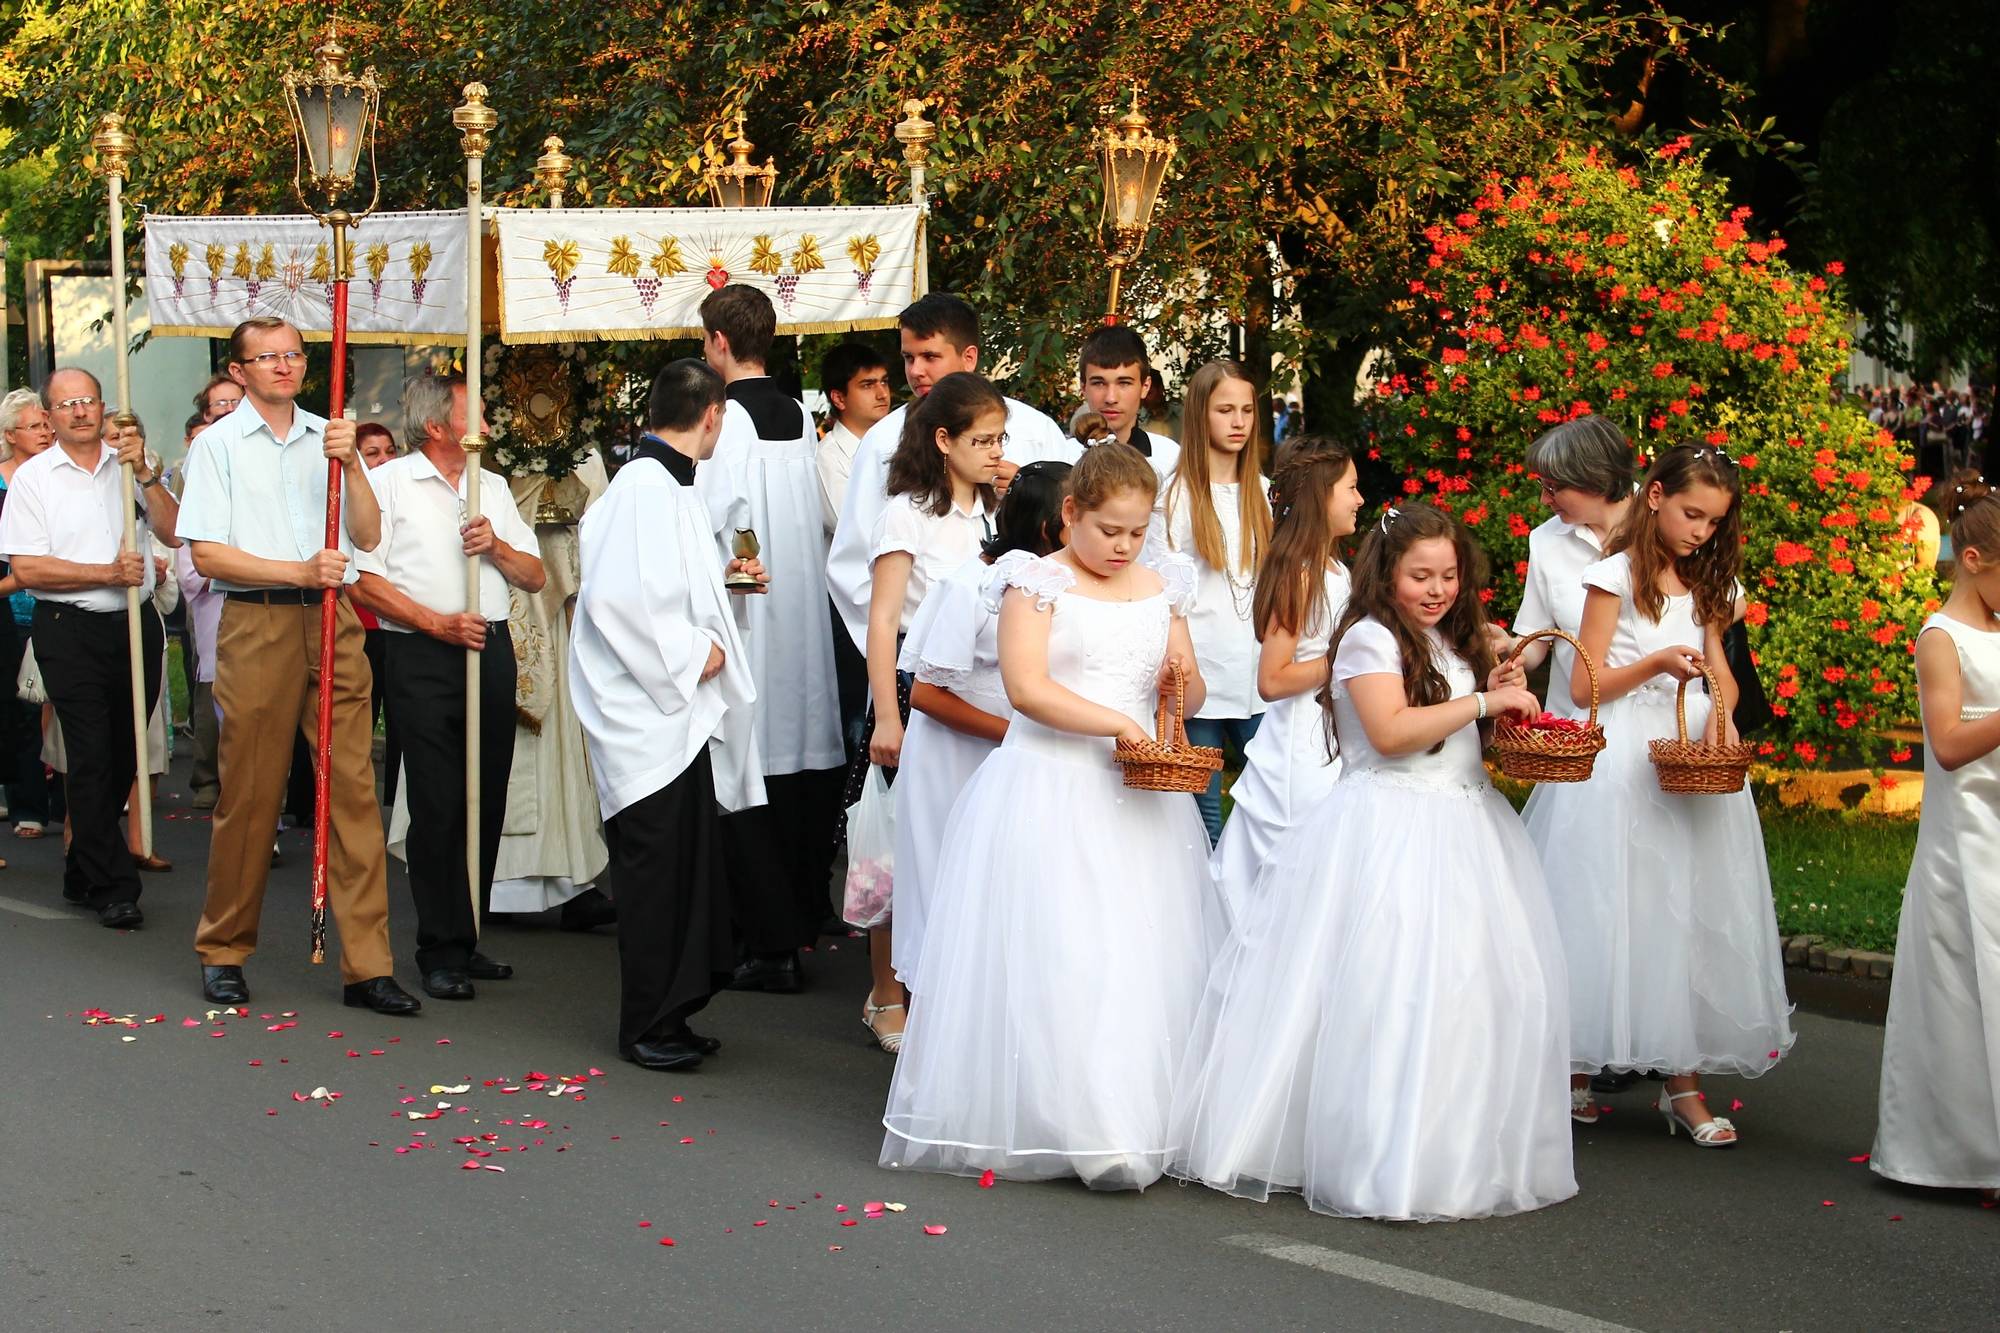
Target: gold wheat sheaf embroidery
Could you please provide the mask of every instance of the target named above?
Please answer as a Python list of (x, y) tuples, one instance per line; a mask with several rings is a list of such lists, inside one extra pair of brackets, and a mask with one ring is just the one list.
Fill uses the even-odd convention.
[(660, 279), (670, 278), (689, 271), (678, 242), (675, 238), (665, 237), (658, 242), (658, 252), (649, 260), (649, 267)]
[(640, 261), (630, 242), (628, 237), (622, 235), (612, 238), (610, 255), (607, 265), (607, 272), (632, 279), (637, 277), (640, 269)]
[(412, 247), (409, 258), (409, 267), (414, 278), (420, 281), (424, 279), (433, 260), (433, 251), (429, 242), (418, 242)]
[(791, 257), (791, 262), (794, 273), (802, 275), (822, 270), (827, 267), (821, 255), (817, 240), (812, 234), (804, 234), (800, 239)]
[(277, 267), (273, 245), (265, 242), (261, 247), (255, 270), (257, 278), (261, 281), (268, 281), (277, 276)]
[(576, 242), (550, 240), (545, 243), (543, 254), (544, 262), (558, 282), (566, 281), (575, 273), (580, 261), (580, 253)]
[(366, 264), (371, 280), (380, 283), (390, 260), (390, 250), (387, 243), (378, 242), (370, 245), (366, 253)]
[(315, 244), (314, 257), (308, 274), (312, 280), (323, 283), (328, 282), (331, 277), (331, 264), (327, 242), (319, 242)]
[(243, 243), (239, 247), (231, 269), (232, 276), (240, 279), (249, 280), (253, 275), (253, 265), (249, 244)]
[(211, 242), (205, 246), (204, 262), (212, 277), (220, 278), (227, 265), (227, 246), (221, 243)]
[(773, 244), (773, 238), (768, 235), (757, 235), (753, 241), (753, 250), (749, 265), (751, 270), (768, 277), (776, 277), (783, 269), (783, 257)]
[(190, 254), (188, 247), (183, 243), (176, 241), (170, 245), (168, 253), (171, 270), (176, 279), (184, 279), (186, 267)]

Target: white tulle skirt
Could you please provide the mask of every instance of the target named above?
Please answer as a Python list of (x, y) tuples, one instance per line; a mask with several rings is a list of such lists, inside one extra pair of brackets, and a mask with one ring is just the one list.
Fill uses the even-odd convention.
[(1351, 774), (1280, 843), (1214, 967), (1173, 1109), (1171, 1174), (1261, 1202), (1274, 1191), (1299, 1192), (1318, 1213), (1403, 1220), (1470, 1218), (1529, 1211), (1573, 1196), (1563, 965), (1539, 867), (1511, 809), (1489, 786), (1417, 789), (1366, 772)]
[[(931, 901), (936, 894), (938, 863), (950, 814), (961, 791), (982, 762), (996, 750), (995, 743), (951, 729), (927, 715), (911, 711), (894, 792), (896, 811), (893, 899), (892, 965), (899, 980), (912, 987), (926, 934)], [(1006, 704), (968, 696), (973, 706), (1005, 716)]]
[[(1541, 854), (1568, 964), (1572, 1069), (1581, 1072), (1630, 1069), (1757, 1076), (1774, 1066), (1793, 1043), (1766, 856), (1754, 800), (1748, 790), (1728, 795), (1671, 795), (1659, 789), (1647, 742), (1675, 734), (1674, 692), (1649, 686), (1599, 709), (1607, 743), (1588, 782), (1539, 786), (1522, 814), (1528, 834)], [(1709, 699), (1690, 691), (1687, 712), (1690, 735), (1709, 722)]]
[(1240, 912), (1264, 864), (1268, 861), (1281, 837), (1332, 790), (1341, 770), (1338, 759), (1329, 756), (1324, 715), (1314, 692), (1273, 702), (1245, 750), (1245, 765), (1230, 789), (1233, 807), (1212, 858), (1212, 872), (1232, 912)]
[(1161, 1176), (1169, 1151), (1167, 1109), (1224, 914), (1208, 874), (1206, 832), (1191, 796), (1126, 789), (1110, 756), (1111, 741), (1061, 736), (1017, 717), (1007, 739), (977, 770), (952, 811), (935, 882), (949, 888), (931, 902), (909, 1020), (885, 1115), (884, 1167), (1033, 1180), (1074, 1175), (1095, 1188), (1143, 1188)]

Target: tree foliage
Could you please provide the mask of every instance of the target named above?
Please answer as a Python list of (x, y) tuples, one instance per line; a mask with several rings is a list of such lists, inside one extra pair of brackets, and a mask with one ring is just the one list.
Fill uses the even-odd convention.
[[(924, 97), (940, 130), (934, 154), (933, 284), (972, 296), (1021, 379), (1048, 397), (1062, 379), (1072, 339), (1098, 318), (1104, 291), (1091, 134), (1137, 84), (1158, 130), (1177, 135), (1182, 149), (1129, 295), (1155, 345), (1197, 360), (1223, 350), (1231, 324), (1244, 326), (1253, 364), (1268, 350), (1348, 375), (1367, 344), (1399, 327), (1404, 269), (1426, 223), (1461, 206), (1489, 172), (1537, 163), (1562, 141), (1591, 142), (1630, 104), (1638, 54), (1681, 61), (1690, 31), (1652, 3), (1596, 4), (1570, 0), (1466, 6), (1421, 0), (1190, 0), (1166, 6), (1027, 0), (805, 0), (749, 6), (715, 0), (641, 0), (590, 6), (531, 0), (351, 0), (338, 6), (344, 44), (388, 79), (380, 151), (385, 207), (448, 206), (460, 198), (461, 165), (448, 115), (467, 79), (484, 81), (503, 120), (486, 171), (496, 202), (532, 202), (531, 169), (545, 134), (560, 134), (580, 166), (569, 197), (595, 206), (696, 203), (702, 165), (720, 156), (725, 116), (747, 103), (750, 137), (778, 160), (784, 201), (864, 203), (903, 197), (907, 178), (891, 130), (906, 97)], [(122, 110), (142, 143), (129, 193), (158, 212), (289, 211), (289, 143), (278, 73), (305, 60), (329, 7), (290, 0), (45, 0), (27, 4), (0, 61), (0, 91), (17, 134), (6, 155), (45, 155), (58, 188), (38, 203), (48, 233), (76, 253), (102, 245), (94, 191), (84, 188), (88, 134), (102, 110)]]
[(1936, 607), (1934, 576), (1920, 563), (1903, 514), (1926, 484), (1896, 440), (1831, 391), (1848, 358), (1847, 311), (1837, 290), (1841, 264), (1824, 276), (1793, 269), (1779, 237), (1757, 237), (1678, 141), (1641, 171), (1591, 153), (1567, 158), (1550, 171), (1491, 181), (1467, 211), (1429, 230), (1425, 275), (1409, 283), (1421, 332), (1398, 347), (1391, 371), (1379, 384), (1375, 456), (1400, 477), (1400, 490), (1457, 512), (1495, 559), (1494, 607), (1505, 613), (1518, 604), (1530, 530), (1542, 517), (1523, 459), (1530, 440), (1556, 423), (1593, 412), (1618, 423), (1645, 459), (1674, 443), (1705, 443), (1733, 455), (1743, 483), (1748, 635), (1779, 721), (1760, 749), (1774, 763), (1877, 762), (1891, 746), (1876, 731), (1917, 716), (1912, 651), (1923, 618)]

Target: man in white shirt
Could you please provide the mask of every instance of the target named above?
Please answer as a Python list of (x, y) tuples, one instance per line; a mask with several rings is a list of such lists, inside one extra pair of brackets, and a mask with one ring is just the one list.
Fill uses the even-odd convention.
[[(195, 810), (212, 810), (219, 799), (219, 773), (217, 765), (219, 731), (213, 697), (216, 639), (224, 596), (195, 570), (191, 548), (182, 544), (174, 554), (174, 570), (181, 590), (186, 632), (183, 639), (184, 663), (189, 685), (189, 725), (194, 750), (190, 780), (191, 805)], [(184, 450), (191, 447), (195, 437), (210, 423), (198, 412), (185, 422)]]
[[(13, 475), (0, 523), (0, 551), (36, 602), (33, 638), (38, 663), (66, 743), (70, 843), (65, 855), (63, 898), (96, 910), (100, 924), (117, 929), (142, 925), (137, 869), (120, 824), (121, 810), (140, 767), (134, 740), (126, 588), (140, 587), (146, 709), (158, 698), (164, 629), (151, 600), (156, 570), (150, 559), (123, 546), (124, 521), (133, 504), (143, 505), (154, 532), (173, 545), (177, 504), (145, 457), (143, 436), (135, 425), (115, 430), (116, 448), (107, 441), (101, 385), (88, 371), (62, 367), (47, 377), (41, 396), (54, 428), (56, 444), (23, 464)], [(132, 464), (136, 489), (125, 484), (120, 465)]]
[[(322, 593), (353, 582), (352, 550), (371, 550), (380, 540), (380, 513), (355, 446), (355, 422), (326, 420), (295, 406), (307, 359), (297, 330), (278, 317), (247, 319), (231, 333), (228, 369), (246, 394), (237, 408), (197, 436), (189, 456), (178, 534), (193, 547), (194, 567), (227, 597), (218, 631), (215, 697), (222, 719), (219, 753), (221, 792), (212, 827), (206, 902), (194, 945), (202, 964), (204, 996), (213, 1004), (242, 1004), (250, 998), (241, 965), (255, 950), (271, 856), (268, 843), (284, 798), (294, 733), (317, 738)], [(388, 932), (385, 851), (372, 763), (371, 675), (363, 649), (363, 629), (348, 596), (336, 600), (333, 719), (327, 895), (340, 938), (344, 1003), (386, 1014), (415, 1014), (421, 1003), (395, 984)], [(340, 463), (341, 523), (336, 546), (324, 545), (329, 460)]]
[[(871, 582), (869, 548), (876, 520), (887, 505), (887, 468), (901, 435), (907, 405), (893, 410), (867, 432), (857, 450), (847, 492), (829, 554), (826, 576), (830, 593), (856, 650), (865, 653)], [(977, 370), (980, 353), (978, 316), (966, 302), (951, 294), (931, 293), (908, 306), (899, 315), (899, 338), (905, 376), (913, 395), (919, 398), (948, 373)], [(1003, 463), (996, 484), (1002, 487), (1023, 464), (1044, 459), (1068, 461), (1074, 451), (1061, 428), (1042, 413), (1009, 397)]]
[[(1165, 434), (1148, 432), (1137, 424), (1152, 371), (1145, 344), (1130, 327), (1120, 324), (1105, 324), (1087, 335), (1078, 353), (1078, 380), (1084, 407), (1101, 415), (1119, 441), (1133, 446), (1149, 459), (1163, 484), (1173, 476), (1180, 452), (1177, 440)], [(1075, 456), (1062, 460), (1074, 463), (1081, 456), (1083, 442), (1075, 443)]]
[(833, 419), (818, 445), (818, 466), (824, 509), (824, 527), (829, 541), (834, 534), (851, 474), (854, 457), (862, 437), (891, 410), (892, 400), (888, 362), (872, 347), (856, 340), (837, 345), (821, 363), (820, 386), (830, 405)]
[(648, 432), (580, 524), (581, 586), (570, 652), (572, 693), (586, 740), (611, 858), (605, 874), (617, 907), (620, 974), (619, 1050), (623, 1057), (649, 1070), (691, 1069), (721, 1046), (687, 1025), (728, 978), (734, 959), (724, 848), (718, 810), (739, 810), (764, 800), (749, 712), (756, 696), (737, 619), (741, 603), (724, 592), (725, 570), (763, 576), (760, 562), (727, 560), (694, 487), (697, 463), (713, 455), (721, 432), (725, 398), (722, 378), (699, 361), (683, 358), (661, 369), (648, 399)]
[[(468, 520), (465, 495), (471, 459), (462, 442), (468, 434), (467, 390), (463, 379), (425, 374), (408, 381), (401, 406), (416, 448), (367, 472), (381, 512), (381, 540), (373, 550), (358, 554), (354, 601), (377, 616), (384, 634), (385, 708), (399, 741), (406, 780), (399, 785), (408, 808), (407, 863), (418, 923), (416, 960), (424, 991), (434, 999), (474, 999), (474, 980), (508, 980), (513, 969), (480, 953), (473, 893), (467, 882), (466, 701), (466, 652), (478, 653), (480, 682), (480, 878), (476, 890), (481, 915), (490, 908), (493, 871), (505, 813), (514, 737), (515, 660), (509, 627), (509, 585), (538, 592), (546, 580), (534, 532), (520, 517), (503, 477), (481, 468), (481, 515)], [(466, 558), (480, 557), (479, 603), (467, 606)]]

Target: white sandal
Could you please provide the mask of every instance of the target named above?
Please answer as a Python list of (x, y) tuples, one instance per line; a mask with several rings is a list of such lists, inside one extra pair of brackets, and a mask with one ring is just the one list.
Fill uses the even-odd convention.
[(907, 1009), (903, 1003), (879, 1005), (864, 1001), (863, 1021), (880, 1049), (892, 1055), (899, 1053), (904, 1034), (900, 1032), (884, 1034), (876, 1029), (874, 1019), (882, 1013)]
[[(1665, 1092), (1656, 1105), (1668, 1123), (1670, 1137), (1679, 1129), (1685, 1129), (1698, 1147), (1709, 1148), (1726, 1148), (1735, 1146), (1738, 1141), (1734, 1124), (1726, 1117), (1714, 1116), (1707, 1122), (1697, 1127), (1675, 1110), (1672, 1104), (1677, 1101), (1701, 1095), (1698, 1088), (1676, 1093)], [(1721, 1137), (1725, 1132), (1733, 1137)]]
[(1601, 1115), (1591, 1087), (1587, 1083), (1580, 1087), (1572, 1085), (1571, 1090), (1571, 1118), (1574, 1123), (1589, 1125), (1597, 1123)]

